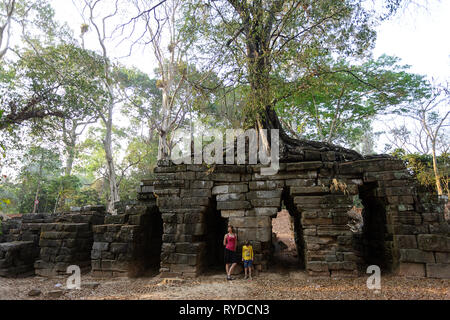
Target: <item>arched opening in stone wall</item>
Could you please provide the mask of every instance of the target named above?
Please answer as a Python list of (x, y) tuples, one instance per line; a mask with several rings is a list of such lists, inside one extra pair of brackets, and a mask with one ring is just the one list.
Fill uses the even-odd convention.
[(137, 230), (129, 230), (130, 236), (132, 240), (127, 246), (133, 246), (133, 248), (129, 248), (133, 255), (129, 269), (128, 276), (133, 277), (137, 277), (143, 275), (154, 275), (158, 273), (160, 268), (163, 231), (163, 223), (162, 216), (157, 206), (149, 206), (144, 214), (131, 216), (129, 221), (131, 225), (125, 225), (124, 228), (131, 227), (133, 228), (137, 227)]
[(280, 268), (305, 269), (304, 245), (303, 231), (301, 223), (301, 214), (294, 203), (292, 198), (286, 189), (282, 194), (282, 210), (278, 212), (276, 217), (272, 219), (272, 263), (275, 267)]
[(148, 261), (147, 268), (157, 270), (159, 269), (161, 261), (161, 251), (163, 240), (162, 242), (163, 230), (163, 223), (162, 216), (158, 208), (154, 207), (151, 215), (150, 216), (150, 231), (148, 234)]
[(217, 207), (215, 199), (211, 199), (210, 204), (204, 215), (205, 223), (205, 236), (204, 238), (206, 247), (204, 256), (203, 267), (204, 271), (222, 271), (224, 268), (224, 250), (223, 243), (224, 235), (227, 233), (228, 219), (221, 217), (221, 212), (216, 209)]
[(367, 183), (359, 187), (359, 197), (363, 205), (362, 214), (363, 223), (360, 235), (360, 249), (364, 264), (364, 267), (371, 265), (376, 265), (380, 267), (382, 271), (391, 271), (392, 263), (392, 253), (388, 244), (392, 242), (392, 235), (389, 234), (387, 229), (386, 210), (386, 205), (384, 198), (376, 196), (377, 182)]

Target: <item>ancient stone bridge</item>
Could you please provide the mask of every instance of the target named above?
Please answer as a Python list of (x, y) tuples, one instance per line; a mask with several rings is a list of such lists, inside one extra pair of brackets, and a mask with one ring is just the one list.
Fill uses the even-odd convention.
[[(222, 242), (228, 223), (237, 229), (240, 249), (243, 241), (249, 240), (254, 246), (256, 269), (263, 271), (270, 267), (272, 252), (272, 220), (283, 206), (293, 218), (295, 237), (299, 260), (298, 268), (303, 268), (312, 276), (325, 276), (340, 277), (356, 276), (369, 265), (378, 265), (382, 271), (408, 276), (450, 278), (450, 227), (444, 216), (445, 199), (422, 192), (402, 161), (381, 157), (351, 161), (338, 161), (333, 151), (311, 153), (304, 161), (281, 163), (278, 174), (268, 176), (260, 174), (261, 165), (198, 165), (162, 163), (155, 169), (156, 180), (142, 181), (138, 200), (132, 203), (118, 205), (118, 215), (105, 214), (103, 207), (88, 206), (67, 214), (52, 215), (48, 214), (27, 215), (3, 222), (0, 249), (0, 276), (17, 276), (32, 273), (49, 276), (57, 274), (64, 274), (68, 265), (76, 264), (98, 276), (139, 275), (150, 269), (159, 270), (163, 277), (181, 276), (186, 277), (196, 276), (222, 263), (223, 249)], [(348, 214), (358, 196), (363, 205), (363, 227), (361, 232), (352, 232), (351, 218)]]

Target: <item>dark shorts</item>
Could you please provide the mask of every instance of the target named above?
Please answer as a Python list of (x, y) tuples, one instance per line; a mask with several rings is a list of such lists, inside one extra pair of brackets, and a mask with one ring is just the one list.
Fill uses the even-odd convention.
[(247, 268), (252, 267), (253, 261), (254, 260), (244, 260), (244, 268)]
[(239, 263), (238, 262), (236, 252), (225, 248), (224, 256), (224, 260), (225, 264)]

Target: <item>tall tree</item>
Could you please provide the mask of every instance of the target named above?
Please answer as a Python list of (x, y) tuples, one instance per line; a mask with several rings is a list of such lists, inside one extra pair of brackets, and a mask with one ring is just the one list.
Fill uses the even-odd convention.
[(157, 65), (155, 72), (158, 77), (157, 86), (161, 92), (161, 103), (160, 114), (155, 124), (159, 137), (159, 144), (158, 159), (167, 159), (170, 155), (173, 141), (171, 133), (184, 122), (188, 112), (191, 108), (192, 96), (189, 79), (191, 70), (189, 66), (187, 53), (192, 44), (192, 37), (187, 37), (182, 28), (185, 24), (183, 13), (186, 2), (179, 0), (170, 0), (162, 1), (154, 6), (153, 10), (148, 11), (144, 9), (149, 5), (149, 1), (133, 0), (136, 12), (136, 16), (127, 23), (120, 25), (118, 29), (128, 38), (132, 39), (132, 47), (139, 45), (149, 46), (156, 59)]
[[(227, 65), (227, 71), (221, 73), (225, 76), (232, 74), (234, 78), (248, 84), (249, 88), (245, 114), (248, 126), (280, 130), (281, 146), (281, 158), (302, 159), (302, 148), (337, 148), (330, 145), (303, 140), (292, 139), (284, 130), (275, 109), (277, 87), (279, 82), (278, 74), (282, 74), (292, 83), (291, 92), (302, 90), (305, 79), (313, 77), (324, 71), (320, 70), (321, 57), (330, 55), (356, 58), (364, 56), (373, 45), (376, 34), (373, 27), (379, 17), (364, 7), (364, 1), (350, 0), (343, 1), (323, 0), (318, 1), (290, 0), (266, 1), (262, 0), (252, 1), (225, 0), (221, 1), (203, 1), (193, 3), (188, 18), (192, 23), (191, 30), (196, 30), (201, 38), (201, 50), (204, 55), (217, 62), (219, 66)], [(341, 150), (349, 158), (359, 158), (358, 154), (350, 150)], [(399, 1), (387, 1), (390, 12), (394, 11)], [(297, 66), (297, 74), (293, 73), (293, 65)]]
[(106, 133), (103, 142), (107, 167), (109, 187), (108, 211), (115, 214), (115, 202), (120, 200), (119, 192), (116, 175), (116, 168), (113, 153), (113, 146), (112, 135), (113, 129), (114, 111), (121, 99), (114, 87), (112, 57), (108, 49), (111, 44), (111, 34), (113, 27), (111, 20), (118, 17), (119, 9), (119, 1), (115, 0), (112, 6), (105, 1), (81, 0), (83, 16), (85, 23), (83, 26), (90, 26), (82, 28), (82, 38), (89, 29), (94, 31), (97, 44), (100, 48), (99, 52), (102, 58), (103, 70), (103, 76), (101, 81), (107, 93), (107, 98), (102, 105), (97, 105), (97, 113), (106, 128)]
[(20, 53), (20, 59), (12, 64), (0, 66), (0, 82), (1, 104), (3, 108), (3, 116), (0, 120), (0, 131), (10, 127), (16, 127), (26, 122), (40, 124), (34, 120), (39, 119), (43, 120), (49, 117), (74, 118), (89, 114), (92, 110), (81, 104), (79, 93), (83, 90), (89, 92), (92, 101), (101, 94), (97, 84), (94, 80), (98, 78), (99, 60), (88, 52), (72, 45), (61, 45), (41, 48), (39, 53), (29, 49)]
[(2, 0), (0, 3), (0, 56), (0, 60), (4, 57), (6, 53), (9, 48), (11, 36), (11, 27), (13, 15), (15, 11), (16, 0)]
[(393, 137), (387, 139), (398, 148), (403, 149), (407, 149), (412, 146), (417, 151), (426, 154), (431, 153), (432, 159), (432, 165), (435, 178), (436, 188), (439, 195), (443, 194), (443, 188), (441, 184), (441, 175), (438, 164), (438, 151), (443, 155), (448, 154), (449, 149), (449, 145), (448, 141), (449, 137), (450, 117), (450, 91), (448, 86), (440, 85), (435, 85), (430, 95), (411, 104), (404, 114), (409, 118), (413, 119), (418, 126), (414, 139), (411, 137), (413, 134), (409, 128), (405, 126), (397, 126), (389, 129), (389, 134)]
[(303, 136), (309, 139), (342, 145), (352, 148), (356, 147), (375, 117), (380, 114), (397, 113), (408, 109), (410, 103), (422, 98), (428, 93), (429, 88), (422, 76), (407, 73), (409, 66), (398, 65), (398, 58), (383, 55), (377, 59), (368, 59), (365, 63), (358, 65), (352, 65), (344, 60), (336, 61), (330, 57), (326, 63), (328, 72), (324, 72), (306, 82), (303, 90), (291, 93), (289, 83), (286, 90), (281, 90), (275, 95), (280, 98), (275, 107), (280, 116), (281, 121), (290, 134), (295, 137)]

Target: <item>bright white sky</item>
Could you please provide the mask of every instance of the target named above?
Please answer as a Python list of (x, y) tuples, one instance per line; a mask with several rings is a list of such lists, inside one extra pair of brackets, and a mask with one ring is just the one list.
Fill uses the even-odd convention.
[[(398, 13), (396, 17), (383, 23), (378, 29), (378, 39), (373, 53), (375, 58), (383, 54), (396, 56), (402, 59), (401, 63), (411, 65), (411, 72), (422, 74), (427, 76), (429, 80), (433, 79), (439, 82), (450, 82), (450, 0), (428, 0), (426, 9), (410, 6), (406, 11)], [(56, 11), (57, 19), (65, 21), (78, 33), (82, 21), (78, 12), (71, 0), (51, 0)], [(149, 47), (144, 51), (135, 51), (132, 57), (121, 61), (126, 64), (133, 65), (146, 72), (151, 73), (154, 68), (153, 58)], [(383, 123), (387, 119), (376, 121), (374, 125), (375, 132), (385, 129)], [(386, 141), (382, 136), (377, 142), (376, 152), (381, 152)], [(95, 42), (88, 38), (85, 45), (89, 48), (94, 48)], [(426, 3), (422, 0), (418, 0), (419, 3)]]
[(424, 74), (435, 78), (440, 81), (450, 80), (450, 1), (447, 0), (435, 1), (428, 3), (428, 10), (411, 8), (406, 12), (387, 22), (380, 26), (378, 33), (378, 38), (376, 47), (373, 55), (378, 56), (384, 53), (397, 56), (401, 58), (403, 63), (411, 65), (411, 71), (417, 73)]

